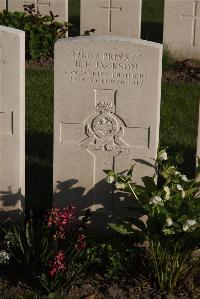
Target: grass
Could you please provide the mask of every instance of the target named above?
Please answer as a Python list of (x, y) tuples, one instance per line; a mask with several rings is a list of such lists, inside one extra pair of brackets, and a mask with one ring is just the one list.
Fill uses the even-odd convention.
[(188, 84), (183, 83), (179, 84), (163, 84), (162, 87), (161, 117), (160, 128), (160, 144), (163, 146), (169, 146), (170, 151), (172, 154), (176, 152), (181, 152), (185, 160), (183, 167), (183, 171), (187, 173), (190, 177), (194, 175), (195, 166), (196, 144), (197, 137), (198, 119), (199, 93), (200, 95), (200, 85), (192, 84)]
[[(27, 176), (27, 198), (26, 205), (28, 209), (31, 208), (39, 213), (51, 205), (52, 195), (52, 163), (53, 157), (52, 153), (53, 145), (53, 72), (51, 71), (28, 69), (26, 73), (26, 132)], [(172, 153), (181, 151), (185, 158), (184, 171), (189, 175), (194, 174), (197, 129), (198, 119), (198, 102), (200, 91), (200, 85), (190, 84), (163, 84), (162, 89), (161, 117), (160, 136), (160, 143), (164, 146), (169, 146)]]
[(27, 197), (26, 204), (27, 209), (37, 210), (38, 213), (42, 212), (46, 207), (50, 207), (52, 199), (52, 187), (53, 183), (52, 179), (53, 141), (53, 71), (33, 70), (29, 69), (26, 73), (26, 152), (27, 156), (26, 165), (26, 193)]

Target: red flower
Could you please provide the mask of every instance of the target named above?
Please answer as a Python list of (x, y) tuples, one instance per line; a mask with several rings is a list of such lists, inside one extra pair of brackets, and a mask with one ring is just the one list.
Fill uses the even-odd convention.
[(69, 231), (70, 225), (75, 221), (77, 221), (77, 212), (75, 207), (73, 206), (69, 206), (69, 207), (62, 210), (60, 209), (51, 209), (53, 210), (49, 211), (47, 221), (47, 226), (55, 229), (54, 239), (55, 238), (56, 240), (57, 237), (64, 240), (66, 232)]
[(82, 250), (86, 248), (87, 245), (86, 240), (86, 236), (84, 234), (80, 234), (82, 235), (79, 235), (75, 248), (78, 250)]
[(54, 259), (49, 262), (49, 264), (51, 268), (49, 271), (49, 275), (52, 277), (56, 275), (58, 272), (63, 271), (64, 271), (65, 267), (64, 262), (65, 257), (63, 251), (59, 251), (57, 255), (54, 258)]

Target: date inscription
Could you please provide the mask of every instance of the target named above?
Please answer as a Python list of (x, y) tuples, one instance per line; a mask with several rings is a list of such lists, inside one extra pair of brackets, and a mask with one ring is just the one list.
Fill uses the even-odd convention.
[(88, 52), (81, 51), (75, 50), (71, 52), (71, 57), (73, 65), (70, 69), (66, 69), (65, 72), (67, 76), (67, 79), (73, 82), (84, 83), (94, 83), (108, 85), (112, 84), (115, 85), (129, 85), (141, 88), (144, 86), (145, 82), (148, 78), (148, 74), (144, 72), (139, 71), (139, 67), (143, 58), (141, 54), (132, 55), (123, 53), (92, 52), (88, 53)]

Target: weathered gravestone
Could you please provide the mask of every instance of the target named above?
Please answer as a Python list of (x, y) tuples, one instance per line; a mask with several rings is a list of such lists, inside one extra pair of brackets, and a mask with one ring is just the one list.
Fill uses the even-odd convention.
[(86, 0), (81, 0), (81, 33), (83, 34), (85, 30), (95, 29), (95, 34), (107, 34), (123, 36), (128, 36), (138, 38), (140, 38), (141, 24), (141, 16), (142, 0)]
[(43, 15), (49, 15), (49, 11), (52, 11), (54, 15), (58, 15), (58, 16), (57, 20), (63, 22), (68, 22), (68, 0), (8, 0), (8, 10), (12, 12), (17, 11), (24, 11), (23, 5), (29, 5), (34, 4), (35, 6), (36, 11), (38, 11)]
[(0, 11), (4, 11), (2, 10), (6, 9), (6, 0), (0, 0)]
[(55, 48), (55, 95), (54, 128), (54, 196), (56, 206), (63, 207), (71, 202), (78, 206), (80, 210), (90, 207), (94, 211), (101, 212), (101, 222), (103, 216), (114, 213), (121, 213), (122, 207), (131, 205), (132, 199), (122, 202), (123, 198), (118, 198), (118, 194), (113, 194), (111, 186), (105, 182), (104, 169), (111, 169), (120, 172), (128, 169), (132, 165), (136, 163), (134, 181), (141, 184), (141, 177), (154, 174), (154, 159), (156, 159), (159, 134), (162, 45), (137, 39), (106, 36), (92, 37), (85, 37), (62, 39), (57, 42)]
[(23, 31), (0, 26), (0, 108), (0, 222), (4, 217), (7, 221), (9, 217), (12, 219), (18, 217), (23, 205), (25, 189), (25, 107), (25, 35)]
[(196, 59), (200, 59), (200, 0), (165, 0), (165, 7), (164, 30), (164, 42), (174, 57), (181, 59), (189, 59), (193, 58)]

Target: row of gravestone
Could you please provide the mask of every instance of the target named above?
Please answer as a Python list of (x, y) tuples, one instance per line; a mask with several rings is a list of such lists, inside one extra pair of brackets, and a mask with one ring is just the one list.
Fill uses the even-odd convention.
[[(98, 36), (60, 39), (55, 45), (54, 102), (54, 163), (53, 167), (54, 193), (54, 203), (59, 207), (64, 207), (70, 203), (74, 204), (82, 211), (89, 208), (96, 213), (92, 221), (103, 229), (103, 224), (107, 223), (111, 216), (126, 213), (128, 207), (132, 206), (132, 199), (123, 194), (113, 192), (112, 188), (105, 181), (105, 175), (102, 169), (112, 169), (118, 172), (122, 172), (134, 164), (134, 181), (140, 184), (142, 176), (152, 176), (154, 172), (154, 159), (156, 158), (159, 135), (162, 62), (162, 45), (128, 37)], [(25, 141), (25, 124), (25, 92), (25, 35), (22, 31), (0, 26), (0, 138), (0, 201), (1, 217), (17, 217), (24, 203), (25, 193)]]
[[(144, 175), (153, 175), (154, 171), (152, 158), (156, 159), (159, 132), (162, 60), (162, 45), (127, 37), (93, 36), (61, 39), (55, 44), (54, 103), (54, 163), (53, 167), (54, 187), (54, 203), (59, 207), (64, 207), (70, 203), (74, 204), (82, 211), (88, 208), (96, 212), (93, 220), (96, 224), (100, 223), (101, 229), (111, 215), (122, 213), (122, 208), (129, 206), (132, 200), (120, 194), (113, 193), (111, 187), (106, 183), (103, 169), (112, 169), (116, 171), (123, 171), (134, 163), (136, 175), (135, 180), (138, 184)], [(25, 192), (25, 135), (25, 92), (25, 37), (24, 32), (18, 30), (0, 26), (0, 105), (0, 139), (0, 200), (1, 218), (8, 220), (8, 216), (13, 219), (18, 216), (24, 204)]]
[[(85, 30), (95, 29), (95, 34), (107, 34), (140, 38), (141, 22), (142, 0), (81, 0), (81, 33), (83, 34)], [(190, 58), (200, 59), (200, 0), (165, 0), (164, 33), (164, 43), (169, 49), (172, 55), (180, 59), (192, 59)], [(68, 0), (0, 0), (0, 10), (6, 8), (10, 11), (23, 11), (23, 4), (35, 4), (37, 10), (38, 10), (43, 14), (49, 14), (49, 10), (53, 11), (54, 14), (59, 15), (59, 21), (68, 21)]]

